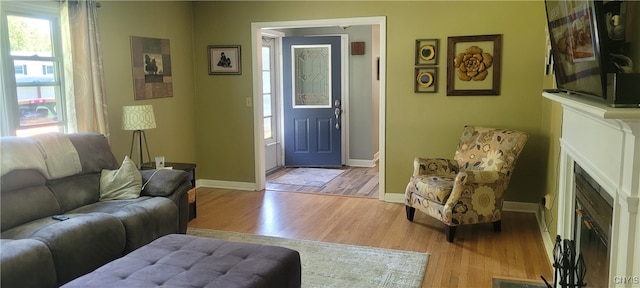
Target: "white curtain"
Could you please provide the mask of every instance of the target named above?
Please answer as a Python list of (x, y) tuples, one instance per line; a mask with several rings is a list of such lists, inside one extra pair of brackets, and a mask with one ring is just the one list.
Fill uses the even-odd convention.
[(107, 107), (103, 75), (102, 56), (100, 52), (100, 41), (98, 33), (97, 8), (98, 2), (91, 0), (64, 1), (61, 13), (64, 56), (64, 68), (67, 121), (67, 132), (95, 132), (103, 134), (109, 139)]

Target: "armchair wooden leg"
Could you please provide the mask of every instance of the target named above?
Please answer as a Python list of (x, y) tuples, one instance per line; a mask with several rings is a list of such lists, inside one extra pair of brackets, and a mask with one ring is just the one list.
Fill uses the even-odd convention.
[(454, 237), (456, 232), (457, 226), (450, 226), (446, 225), (445, 228), (445, 234), (448, 242), (453, 242)]
[(412, 222), (414, 218), (415, 213), (415, 209), (414, 207), (406, 206), (406, 216), (408, 220)]
[(494, 231), (496, 232), (500, 232), (501, 230), (501, 220), (499, 220), (494, 222), (493, 221)]

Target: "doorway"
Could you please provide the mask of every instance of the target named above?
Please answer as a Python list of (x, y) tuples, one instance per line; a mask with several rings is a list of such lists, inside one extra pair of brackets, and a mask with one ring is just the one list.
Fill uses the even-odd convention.
[[(266, 178), (265, 142), (264, 135), (265, 119), (261, 93), (264, 86), (260, 82), (262, 78), (260, 66), (262, 66), (262, 56), (260, 52), (262, 41), (262, 36), (268, 34), (267, 30), (279, 30), (303, 28), (338, 27), (345, 29), (351, 26), (364, 25), (375, 26), (378, 32), (376, 39), (371, 39), (377, 43), (379, 59), (375, 65), (371, 65), (369, 69), (374, 70), (380, 80), (375, 91), (376, 105), (375, 110), (378, 119), (374, 131), (376, 137), (375, 144), (377, 151), (377, 159), (368, 161), (372, 163), (376, 160), (379, 171), (379, 179), (378, 198), (383, 200), (385, 195), (384, 186), (384, 113), (385, 85), (384, 80), (385, 66), (386, 19), (382, 17), (365, 17), (361, 18), (329, 19), (319, 20), (276, 22), (252, 23), (252, 48), (254, 92), (253, 98), (254, 108), (254, 129), (255, 141), (254, 145), (255, 157), (255, 175), (256, 183), (255, 190), (261, 190), (265, 188)], [(348, 160), (355, 162), (355, 166), (362, 166), (357, 158)]]

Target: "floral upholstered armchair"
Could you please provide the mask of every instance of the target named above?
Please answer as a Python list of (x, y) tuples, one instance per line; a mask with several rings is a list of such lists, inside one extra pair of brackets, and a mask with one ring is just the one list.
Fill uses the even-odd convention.
[(409, 221), (413, 221), (416, 209), (436, 218), (446, 224), (445, 231), (447, 241), (452, 242), (454, 238), (457, 226), (465, 224), (485, 223), (492, 222), (496, 231), (500, 231), (503, 200), (503, 195), (508, 185), (518, 157), (528, 138), (527, 134), (519, 131), (502, 129), (469, 126), (465, 126), (455, 154), (454, 159), (434, 158), (415, 158), (413, 175), (408, 183), (405, 193), (406, 214)]

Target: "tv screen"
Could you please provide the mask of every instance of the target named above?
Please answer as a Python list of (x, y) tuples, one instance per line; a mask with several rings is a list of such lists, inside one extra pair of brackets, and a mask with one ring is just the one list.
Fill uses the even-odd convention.
[(548, 23), (557, 84), (560, 89), (606, 98), (604, 86), (606, 79), (602, 72), (598, 28), (598, 21), (594, 1), (577, 0), (557, 1), (547, 0), (546, 4)]

